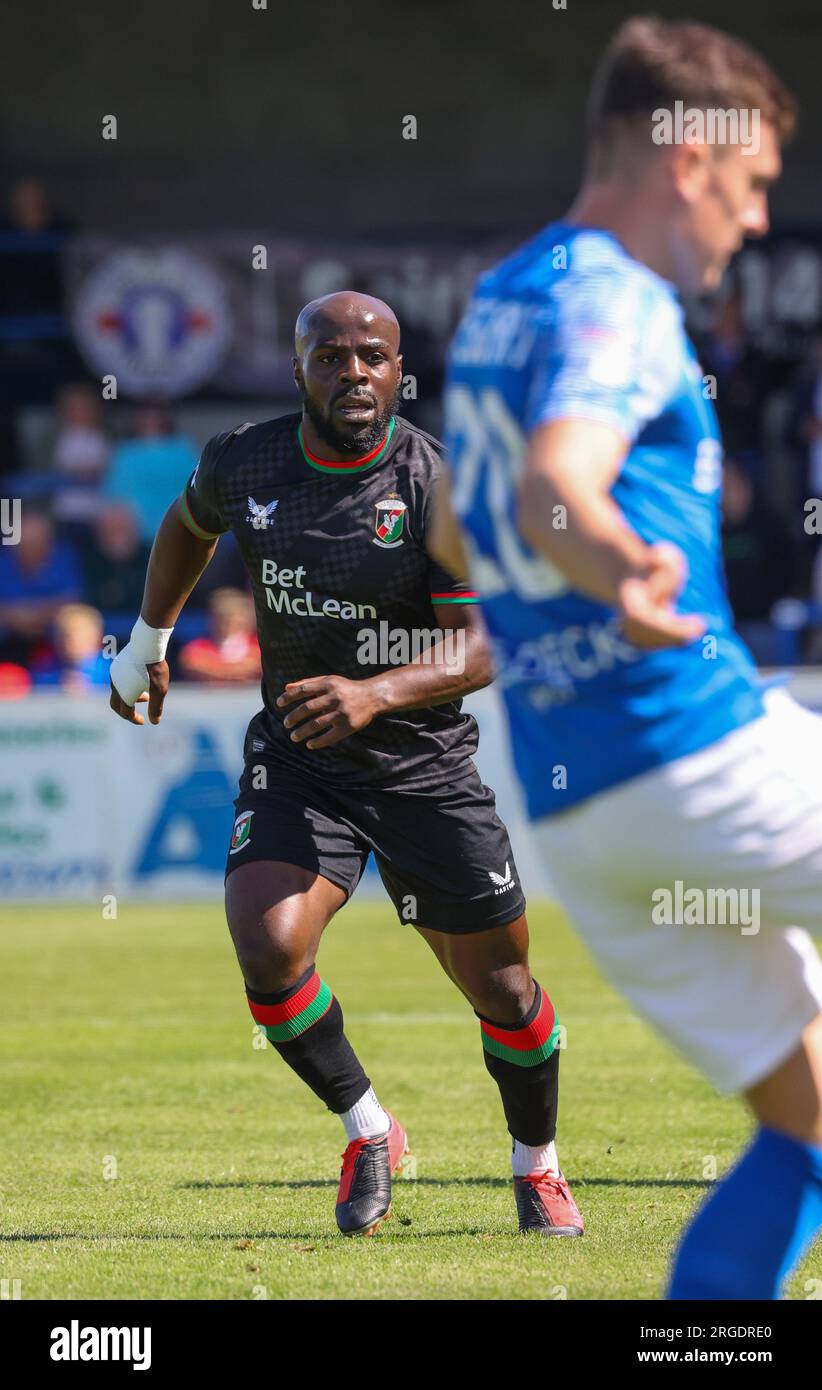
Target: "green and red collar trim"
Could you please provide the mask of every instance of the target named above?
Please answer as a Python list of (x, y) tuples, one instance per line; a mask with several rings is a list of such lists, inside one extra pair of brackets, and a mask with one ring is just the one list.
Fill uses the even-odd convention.
[(361, 473), (373, 467), (381, 460), (389, 446), (395, 427), (395, 419), (393, 416), (384, 439), (369, 453), (351, 462), (324, 460), (310, 453), (303, 440), (302, 420), (298, 427), (298, 441), (305, 461), (312, 467), (327, 474), (342, 475)]

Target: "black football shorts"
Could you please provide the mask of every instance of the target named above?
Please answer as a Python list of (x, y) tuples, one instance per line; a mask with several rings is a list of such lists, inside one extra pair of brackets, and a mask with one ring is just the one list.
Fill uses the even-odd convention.
[(464, 778), (431, 791), (338, 788), (322, 783), (255, 755), (248, 757), (239, 785), (234, 826), (226, 862), (226, 877), (241, 864), (264, 860), (287, 862), (313, 871), (341, 887), (350, 898), (372, 852), (385, 887), (402, 922), (448, 933), (472, 933), (512, 922), (524, 911), (525, 904), (506, 827), (496, 813), (494, 793), (483, 784), (475, 768)]

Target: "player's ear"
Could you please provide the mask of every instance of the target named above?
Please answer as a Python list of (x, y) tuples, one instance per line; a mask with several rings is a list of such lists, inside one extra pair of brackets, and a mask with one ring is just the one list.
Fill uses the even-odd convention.
[(401, 354), (399, 354), (396, 359), (397, 365), (397, 379), (398, 383), (402, 381), (403, 369), (403, 358)]
[(301, 366), (298, 358), (295, 355), (292, 360), (293, 379), (298, 389), (302, 389), (304, 385), (304, 380)]
[(688, 203), (694, 203), (702, 196), (711, 173), (713, 149), (705, 143), (681, 143), (673, 145), (667, 152), (673, 183), (680, 197)]

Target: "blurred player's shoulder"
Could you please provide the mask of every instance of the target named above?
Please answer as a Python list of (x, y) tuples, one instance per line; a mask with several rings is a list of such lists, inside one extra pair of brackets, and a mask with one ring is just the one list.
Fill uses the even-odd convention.
[(661, 296), (669, 299), (674, 296), (674, 289), (642, 263), (634, 259), (611, 232), (606, 230), (557, 221), (549, 224), (540, 232), (512, 252), (478, 280), (475, 292), (478, 298), (514, 297), (526, 300), (559, 299), (570, 293), (608, 296), (623, 296), (650, 301)]
[[(682, 338), (682, 311), (674, 287), (634, 258), (609, 231), (555, 221), (480, 277), (454, 339), (449, 358), (449, 377), (453, 383), (464, 369), (473, 375), (478, 370), (530, 371), (550, 357), (557, 363), (570, 355), (575, 360), (598, 348), (610, 352), (616, 343), (620, 353), (642, 353), (643, 358), (663, 354), (667, 344)], [(628, 369), (627, 359), (619, 369), (622, 376)]]

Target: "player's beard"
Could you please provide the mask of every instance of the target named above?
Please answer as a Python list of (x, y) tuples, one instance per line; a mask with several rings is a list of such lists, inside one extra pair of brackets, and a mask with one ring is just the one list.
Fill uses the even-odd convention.
[(301, 393), (304, 408), (319, 438), (335, 452), (351, 454), (356, 457), (368, 453), (384, 439), (393, 416), (399, 413), (401, 400), (400, 387), (398, 382), (393, 398), (385, 408), (376, 415), (373, 420), (354, 432), (342, 432), (335, 427), (328, 415), (310, 396), (302, 386)]

